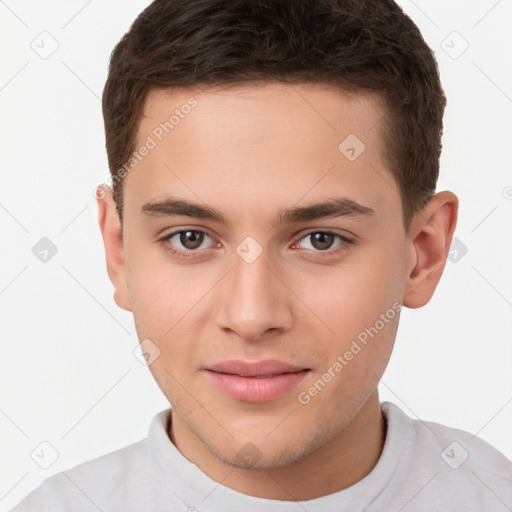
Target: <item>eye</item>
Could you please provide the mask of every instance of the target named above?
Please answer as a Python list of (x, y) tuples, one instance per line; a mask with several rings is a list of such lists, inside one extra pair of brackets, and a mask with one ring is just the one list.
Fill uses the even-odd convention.
[(165, 236), (160, 240), (164, 245), (165, 248), (178, 255), (186, 256), (187, 253), (196, 252), (196, 250), (208, 248), (208, 243), (206, 243), (206, 247), (202, 245), (208, 240), (213, 241), (211, 237), (203, 231), (190, 229), (180, 230)]
[[(353, 242), (349, 239), (339, 234), (325, 231), (316, 231), (306, 234), (299, 242), (299, 246), (303, 240), (309, 241), (309, 247), (300, 246), (302, 247), (317, 252), (337, 252), (338, 250), (346, 248), (346, 246)], [(339, 241), (338, 245), (335, 245), (333, 250), (331, 250), (336, 239), (340, 240)]]

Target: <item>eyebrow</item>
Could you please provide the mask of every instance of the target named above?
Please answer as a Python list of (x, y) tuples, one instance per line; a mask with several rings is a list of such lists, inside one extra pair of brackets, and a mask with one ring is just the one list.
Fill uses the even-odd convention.
[[(316, 220), (324, 218), (330, 218), (348, 216), (370, 216), (374, 214), (375, 210), (367, 206), (362, 205), (348, 198), (336, 198), (304, 206), (281, 209), (276, 218), (276, 224), (295, 223)], [(144, 215), (160, 217), (180, 215), (219, 222), (229, 227), (230, 222), (220, 211), (214, 208), (172, 197), (159, 201), (149, 201), (142, 206), (141, 211)]]

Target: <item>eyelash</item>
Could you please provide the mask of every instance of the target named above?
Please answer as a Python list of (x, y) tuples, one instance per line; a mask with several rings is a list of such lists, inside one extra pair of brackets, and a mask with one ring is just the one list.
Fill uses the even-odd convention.
[[(167, 235), (158, 240), (162, 243), (164, 250), (169, 252), (174, 256), (178, 258), (193, 258), (198, 253), (207, 249), (183, 250), (175, 249), (170, 242), (170, 239), (179, 234), (190, 231), (206, 235), (213, 239), (215, 238), (207, 231), (196, 229), (182, 229)], [(294, 243), (294, 245), (309, 236), (319, 233), (336, 236), (342, 242), (333, 249), (327, 249), (323, 251), (317, 250), (305, 249), (307, 252), (317, 254), (326, 254), (329, 256), (335, 256), (344, 251), (351, 245), (352, 245), (354, 241), (338, 233), (326, 230), (314, 230), (305, 234)]]

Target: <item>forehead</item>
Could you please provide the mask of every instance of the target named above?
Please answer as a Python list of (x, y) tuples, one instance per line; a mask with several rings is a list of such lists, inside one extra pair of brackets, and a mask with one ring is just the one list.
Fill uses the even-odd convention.
[[(148, 92), (138, 130), (138, 135), (144, 135), (153, 126), (153, 122), (162, 118), (168, 120), (174, 109), (179, 110), (195, 99), (199, 108), (194, 108), (200, 115), (191, 116), (191, 120), (187, 124), (192, 124), (196, 127), (214, 119), (217, 126), (233, 125), (235, 115), (237, 125), (247, 130), (257, 121), (268, 121), (269, 114), (273, 121), (265, 129), (269, 134), (276, 130), (282, 132), (279, 125), (289, 129), (298, 122), (303, 125), (304, 132), (321, 131), (328, 129), (341, 135), (344, 129), (351, 128), (358, 131), (370, 144), (373, 140), (371, 131), (376, 137), (379, 133), (379, 125), (385, 114), (384, 100), (380, 94), (369, 92), (350, 92), (326, 83), (313, 83), (287, 84), (279, 82), (269, 82), (257, 84), (236, 84), (228, 86), (176, 88), (154, 88)], [(244, 118), (238, 117), (243, 112)], [(308, 122), (307, 128), (303, 122)]]
[(137, 134), (137, 149), (151, 141), (152, 148), (126, 177), (126, 197), (140, 205), (148, 200), (162, 198), (167, 194), (184, 196), (195, 201), (199, 198), (215, 206), (229, 205), (239, 213), (254, 207), (289, 206), (289, 202), (310, 202), (322, 198), (331, 191), (377, 208), (384, 200), (399, 200), (397, 189), (384, 161), (381, 128), (385, 110), (379, 95), (365, 93), (349, 93), (325, 84), (299, 84), (267, 83), (255, 85), (238, 85), (233, 87), (157, 89), (148, 92)]

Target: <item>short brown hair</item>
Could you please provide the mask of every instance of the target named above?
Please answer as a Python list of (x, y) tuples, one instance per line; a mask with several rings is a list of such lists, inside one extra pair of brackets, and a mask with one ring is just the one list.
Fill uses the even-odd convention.
[[(109, 167), (113, 178), (134, 152), (138, 127), (147, 94), (153, 88), (240, 84), (244, 82), (321, 82), (335, 85), (347, 91), (371, 91), (380, 94), (386, 108), (382, 129), (389, 167), (399, 186), (402, 203), (404, 226), (408, 227), (413, 214), (422, 208), (435, 191), (439, 170), (443, 115), (446, 103), (434, 54), (411, 19), (391, 0), (155, 0), (138, 17), (112, 52), (108, 77), (103, 93), (103, 111)], [(114, 180), (114, 196), (121, 219), (123, 207), (122, 180)]]

